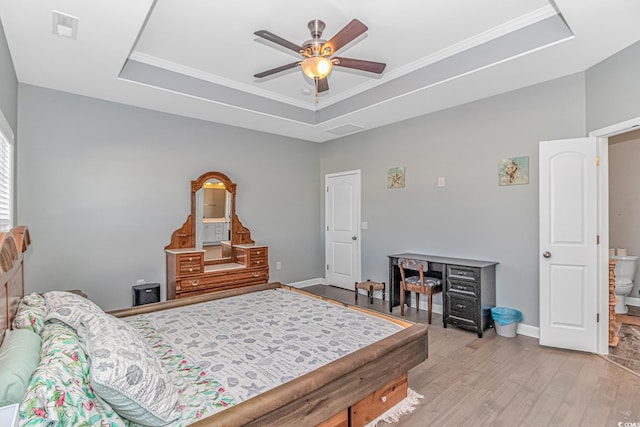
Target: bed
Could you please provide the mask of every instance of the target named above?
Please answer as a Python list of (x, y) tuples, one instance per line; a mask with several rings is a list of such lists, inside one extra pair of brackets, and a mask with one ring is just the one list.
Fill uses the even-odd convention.
[[(295, 311), (299, 303), (315, 306), (328, 315), (335, 310), (342, 310), (338, 316), (366, 317), (370, 323), (380, 322), (376, 328), (362, 327), (362, 336), (379, 334), (379, 326), (393, 331), (367, 345), (354, 349), (332, 361), (320, 360), (320, 351), (297, 351), (310, 360), (318, 359), (318, 367), (295, 378), (282, 378), (259, 394), (249, 393), (240, 401), (201, 419), (194, 418), (187, 424), (195, 426), (218, 426), (263, 425), (294, 426), (309, 425), (338, 426), (361, 425), (376, 416), (395, 401), (387, 397), (406, 389), (407, 371), (427, 358), (427, 326), (420, 324), (414, 324), (314, 296), (278, 283), (272, 283), (114, 311), (110, 313), (133, 327), (138, 327), (138, 332), (162, 344), (172, 341), (168, 352), (178, 349), (173, 344), (179, 340), (164, 334), (175, 319), (192, 317), (194, 322), (207, 313), (219, 313), (230, 307), (240, 307), (233, 313), (240, 313), (245, 306), (244, 318), (263, 309), (266, 317), (275, 311), (282, 311), (283, 316)], [(24, 295), (22, 281), (22, 254), (30, 240), (26, 228), (8, 233), (14, 241), (15, 247), (11, 268), (2, 276), (3, 296), (0, 308), (5, 314), (5, 328), (12, 324), (19, 298)], [(256, 335), (277, 333), (266, 324), (262, 329), (234, 323), (225, 321), (227, 327), (246, 330), (237, 337), (253, 333), (246, 341), (254, 342)], [(189, 360), (199, 366), (208, 366), (207, 372), (200, 372), (204, 379), (218, 375), (225, 378), (230, 377), (213, 368), (223, 364), (215, 361), (214, 351), (210, 351), (212, 360)], [(220, 333), (215, 336), (215, 345), (218, 350), (227, 348), (223, 337), (233, 335)], [(266, 307), (275, 304), (274, 300), (289, 303), (289, 308), (280, 310)], [(144, 322), (156, 322), (153, 330), (145, 332), (140, 326)], [(347, 328), (346, 332), (334, 335), (349, 338), (358, 328)], [(217, 394), (216, 403), (226, 407), (224, 392)], [(42, 333), (43, 339), (62, 325), (49, 325), (48, 332)], [(257, 359), (254, 372), (263, 373), (263, 367)], [(237, 362), (247, 364), (252, 359), (248, 356)], [(298, 324), (291, 324), (290, 330), (302, 330)], [(297, 333), (302, 338), (317, 333)], [(234, 384), (227, 381), (224, 388), (232, 388)], [(299, 309), (297, 314), (288, 317), (304, 317)], [(300, 319), (312, 325), (312, 319)]]

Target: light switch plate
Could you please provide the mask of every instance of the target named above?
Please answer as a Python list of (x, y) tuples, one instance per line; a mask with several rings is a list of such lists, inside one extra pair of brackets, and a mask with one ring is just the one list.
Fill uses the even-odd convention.
[(366, 221), (362, 221), (361, 224), (361, 229), (363, 230), (367, 230), (368, 228), (368, 222)]

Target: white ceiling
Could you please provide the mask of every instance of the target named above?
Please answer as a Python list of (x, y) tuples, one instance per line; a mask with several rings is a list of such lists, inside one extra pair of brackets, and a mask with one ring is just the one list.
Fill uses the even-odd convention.
[[(634, 0), (487, 0), (407, 0), (400, 2), (376, 0), (326, 0), (315, 5), (297, 0), (252, 0), (219, 2), (195, 0), (112, 0), (108, 1), (54, 0), (0, 0), (0, 15), (19, 82), (195, 118), (318, 142), (399, 121), (577, 72), (581, 72), (640, 39), (640, 1)], [(253, 35), (256, 30), (266, 30), (299, 45), (310, 38), (307, 22), (319, 18), (327, 24), (322, 38), (329, 39), (355, 17), (369, 26), (368, 32), (337, 52), (339, 56), (383, 62), (388, 66), (382, 76), (336, 67), (329, 77), (330, 90), (321, 94), (316, 105), (312, 82), (297, 68), (260, 80), (252, 75), (299, 59), (295, 53)], [(73, 40), (52, 34), (52, 12), (56, 10), (79, 18), (77, 39)]]

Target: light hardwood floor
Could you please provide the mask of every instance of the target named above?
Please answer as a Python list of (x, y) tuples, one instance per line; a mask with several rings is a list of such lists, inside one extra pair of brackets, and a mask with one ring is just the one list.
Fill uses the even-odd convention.
[[(429, 331), (429, 358), (409, 372), (409, 386), (424, 396), (414, 412), (403, 417), (397, 426), (408, 427), (443, 426), (576, 426), (640, 426), (640, 378), (596, 355), (538, 346), (538, 340), (520, 335), (514, 338), (499, 337), (494, 330), (487, 330), (480, 340), (475, 333), (451, 326), (443, 328), (441, 315), (434, 314)], [(326, 285), (314, 285), (305, 290), (347, 303), (354, 304), (353, 292)], [(358, 305), (371, 308), (388, 313), (388, 302), (377, 299), (370, 306), (366, 295), (360, 294)], [(426, 323), (426, 311), (413, 308), (406, 310), (406, 319)], [(399, 308), (395, 307), (393, 314), (399, 316)]]

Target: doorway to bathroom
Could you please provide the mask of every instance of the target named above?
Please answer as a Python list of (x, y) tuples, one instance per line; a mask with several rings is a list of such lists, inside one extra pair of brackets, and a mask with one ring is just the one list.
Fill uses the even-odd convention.
[[(608, 138), (609, 181), (609, 237), (610, 255), (621, 261), (629, 263), (634, 261), (632, 257), (640, 255), (640, 198), (638, 194), (637, 184), (640, 180), (640, 169), (637, 165), (640, 160), (640, 129), (619, 134)], [(619, 304), (616, 310), (616, 321), (623, 323), (636, 323), (640, 326), (640, 275), (636, 267), (631, 282), (628, 295), (620, 295), (627, 292), (624, 286), (618, 286), (616, 292), (618, 298), (624, 298), (624, 304)], [(621, 313), (626, 305), (627, 313)], [(627, 320), (625, 315), (634, 317)], [(637, 267), (637, 259), (634, 264)]]

